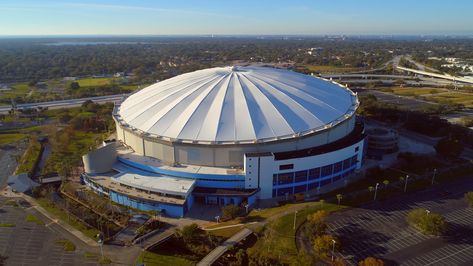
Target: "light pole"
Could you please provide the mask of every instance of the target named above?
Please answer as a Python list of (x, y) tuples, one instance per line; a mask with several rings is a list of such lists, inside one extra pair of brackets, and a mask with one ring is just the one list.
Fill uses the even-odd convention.
[(377, 191), (379, 184), (380, 183), (376, 183), (374, 195), (374, 201), (376, 201), (377, 193)]
[(409, 177), (409, 175), (406, 175), (405, 185), (404, 188), (404, 192), (408, 191), (407, 190), (407, 185)]
[(294, 214), (294, 221), (293, 228), (295, 231), (296, 227), (296, 223), (297, 213), (297, 209)]
[(216, 215), (218, 216), (215, 216), (216, 222), (219, 223), (220, 216)]
[(433, 170), (432, 182), (432, 186), (434, 183), (437, 170), (435, 167)]
[(102, 233), (99, 233), (95, 236), (97, 237), (97, 241), (100, 247), (101, 255), (101, 256), (102, 261), (104, 257), (103, 252), (103, 237)]
[(334, 261), (334, 254), (335, 244), (336, 242), (333, 238), (332, 240), (332, 253), (331, 260)]
[(247, 204), (244, 206), (246, 210), (246, 214), (248, 214), (248, 212), (249, 204)]

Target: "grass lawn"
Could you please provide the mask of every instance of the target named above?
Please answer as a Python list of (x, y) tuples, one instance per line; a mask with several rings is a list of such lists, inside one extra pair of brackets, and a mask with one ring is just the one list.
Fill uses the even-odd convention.
[(230, 238), (231, 237), (238, 232), (244, 228), (244, 225), (239, 225), (241, 226), (237, 226), (226, 228), (216, 230), (208, 231), (207, 231), (208, 233), (213, 235), (222, 237), (226, 239)]
[(44, 222), (37, 217), (33, 215), (29, 214), (25, 217), (25, 219), (26, 221), (35, 223), (39, 225), (44, 225)]
[(18, 83), (10, 86), (11, 90), (9, 91), (0, 92), (0, 100), (6, 101), (7, 99), (9, 105), (12, 98), (13, 98), (26, 96), (29, 92), (31, 89), (28, 85), (27, 83)]
[(102, 86), (109, 85), (113, 82), (115, 78), (109, 77), (106, 77), (102, 78), (89, 78), (79, 79), (75, 81), (78, 82), (80, 87), (97, 87)]
[(195, 265), (195, 263), (194, 262), (181, 257), (172, 256), (154, 253), (154, 252), (145, 251), (140, 254), (140, 255), (135, 264), (137, 265), (140, 263), (144, 262), (145, 265), (152, 266), (161, 266), (159, 265), (166, 266), (182, 266)]
[(76, 246), (69, 240), (65, 239), (59, 239), (61, 240), (57, 240), (56, 243), (57, 244), (63, 247), (63, 250), (66, 251), (71, 252), (76, 250)]
[(451, 93), (447, 93), (438, 95), (428, 96), (424, 97), (425, 100), (432, 101), (442, 104), (462, 104), (466, 106), (464, 107), (473, 107), (473, 94), (463, 93), (453, 92), (449, 92)]
[(27, 149), (20, 162), (16, 172), (17, 174), (22, 173), (28, 173), (33, 174), (33, 168), (40, 154), (41, 149), (41, 145), (38, 141), (30, 139), (30, 143)]
[(15, 227), (16, 227), (16, 225), (12, 223), (0, 223), (0, 227), (2, 228)]
[(92, 239), (96, 240), (95, 237), (99, 232), (100, 231), (94, 228), (89, 228), (80, 221), (76, 219), (76, 218), (72, 216), (67, 214), (66, 212), (59, 208), (55, 206), (52, 202), (47, 199), (43, 198), (38, 198), (40, 199), (36, 199), (37, 203), (46, 210), (54, 216), (75, 228), (83, 233)]
[(2, 145), (14, 143), (26, 138), (28, 136), (25, 134), (11, 133), (13, 134), (0, 134), (0, 145)]
[(431, 94), (437, 94), (443, 92), (447, 92), (448, 90), (447, 89), (433, 88), (427, 88), (407, 87), (396, 87), (392, 88), (381, 88), (381, 91), (396, 94), (394, 95), (409, 96), (417, 96)]

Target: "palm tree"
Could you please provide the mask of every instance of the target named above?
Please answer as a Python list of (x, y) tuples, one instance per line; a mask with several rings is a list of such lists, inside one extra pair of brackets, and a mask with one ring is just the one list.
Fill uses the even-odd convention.
[(388, 181), (390, 180), (384, 180), (383, 183), (385, 188), (387, 188), (390, 182)]
[(340, 205), (340, 201), (342, 200), (343, 196), (342, 194), (337, 194), (336, 197), (338, 201), (338, 205)]

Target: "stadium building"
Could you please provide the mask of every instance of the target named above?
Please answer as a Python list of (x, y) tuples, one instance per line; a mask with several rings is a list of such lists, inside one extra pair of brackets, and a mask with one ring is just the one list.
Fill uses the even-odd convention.
[(99, 193), (109, 196), (113, 201), (139, 209), (161, 211), (170, 216), (184, 216), (194, 203), (223, 205), (232, 204), (245, 204), (252, 205), (258, 201), (290, 199), (296, 195), (313, 196), (347, 184), (355, 171), (360, 168), (363, 158), (365, 137), (363, 123), (357, 122), (355, 114), (359, 104), (357, 95), (347, 88), (331, 81), (290, 71), (268, 67), (236, 66), (201, 70), (185, 74), (159, 82), (133, 94), (114, 107), (113, 118), (116, 123), (117, 141), (108, 143), (83, 157), (85, 172), (82, 176), (84, 182)]

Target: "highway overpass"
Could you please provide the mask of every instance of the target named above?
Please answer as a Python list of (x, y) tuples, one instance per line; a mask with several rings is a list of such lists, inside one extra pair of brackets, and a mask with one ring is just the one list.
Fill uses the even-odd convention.
[[(27, 103), (23, 104), (17, 104), (17, 109), (25, 109), (36, 108), (41, 107), (51, 109), (55, 109), (73, 107), (82, 105), (86, 100), (91, 100), (96, 103), (100, 103), (113, 102), (121, 101), (123, 98), (128, 96), (128, 94), (120, 94), (116, 95), (100, 96), (74, 99), (64, 100), (51, 101), (47, 102)], [(12, 108), (11, 104), (6, 106), (0, 106), (0, 113), (8, 113)]]
[(461, 82), (471, 84), (473, 84), (473, 78), (469, 78), (450, 76), (452, 75), (441, 74), (423, 71), (409, 68), (399, 66), (395, 67), (399, 70), (421, 75), (433, 77), (437, 78), (450, 80), (456, 82)]

